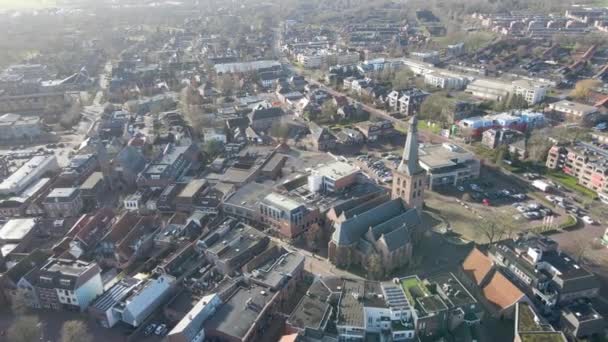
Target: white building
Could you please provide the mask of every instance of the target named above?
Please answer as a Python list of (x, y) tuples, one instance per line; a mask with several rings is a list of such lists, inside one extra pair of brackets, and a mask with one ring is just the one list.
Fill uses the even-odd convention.
[(114, 309), (119, 303), (125, 299), (141, 284), (141, 280), (129, 277), (125, 277), (112, 286), (94, 301), (89, 308), (89, 313), (96, 321), (99, 324), (105, 328), (111, 328), (121, 320), (121, 316), (118, 311)]
[(103, 293), (103, 283), (101, 277), (101, 268), (95, 263), (91, 263), (79, 260), (60, 259), (52, 258), (38, 270), (34, 270), (25, 276), (29, 284), (33, 285), (38, 301), (35, 305), (42, 308), (59, 310), (63, 309), (84, 311), (95, 298)]
[(477, 79), (467, 85), (466, 92), (476, 97), (483, 99), (495, 101), (500, 101), (508, 97), (513, 90), (512, 84), (503, 82), (484, 79)]
[(0, 194), (4, 195), (21, 193), (20, 192), (47, 173), (56, 172), (60, 169), (55, 156), (51, 155), (52, 156), (36, 156), (31, 159), (0, 184)]
[(598, 112), (598, 110), (596, 107), (566, 100), (561, 100), (563, 101), (556, 102), (549, 105), (549, 108), (557, 112), (566, 114), (568, 116), (578, 119), (583, 119), (589, 116)]
[(544, 84), (532, 81), (524, 80), (517, 80), (512, 83), (513, 89), (514, 94), (522, 96), (526, 101), (530, 105), (534, 105), (539, 103), (543, 101), (546, 95), (548, 87)]
[(175, 277), (168, 275), (162, 275), (157, 278), (149, 280), (133, 291), (133, 294), (117, 305), (114, 309), (120, 316), (122, 321), (136, 328), (165, 301), (171, 292), (170, 290), (176, 281)]
[(427, 183), (432, 190), (435, 186), (449, 185), (455, 185), (469, 179), (478, 178), (480, 173), (480, 162), (473, 153), (466, 150), (456, 145), (448, 143), (433, 145), (421, 146), (419, 150), (420, 165), (427, 173), (428, 178)]
[(469, 80), (465, 77), (457, 74), (445, 72), (432, 72), (424, 75), (425, 84), (438, 88), (445, 89), (462, 89), (468, 84)]
[(227, 143), (227, 137), (224, 131), (220, 129), (212, 128), (205, 128), (207, 129), (203, 129), (204, 142), (208, 142), (214, 140), (222, 143), (225, 144)]
[(187, 314), (177, 324), (169, 333), (167, 336), (167, 342), (202, 342), (205, 338), (205, 333), (203, 327), (204, 322), (216, 312), (217, 308), (221, 306), (222, 302), (220, 298), (217, 294), (211, 294), (201, 298)]
[(478, 79), (469, 84), (466, 89), (466, 92), (471, 94), (476, 97), (489, 100), (497, 101), (501, 101), (509, 96), (513, 94), (522, 96), (529, 105), (534, 105), (543, 101), (546, 95), (548, 89), (547, 85), (542, 83), (528, 80), (519, 80), (511, 82), (506, 82), (498, 80)]

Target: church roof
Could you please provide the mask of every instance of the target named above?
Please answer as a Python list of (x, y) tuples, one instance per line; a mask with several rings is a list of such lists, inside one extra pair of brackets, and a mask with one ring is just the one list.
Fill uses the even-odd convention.
[[(416, 210), (406, 208), (400, 199), (395, 199), (383, 203), (370, 209), (343, 222), (336, 224), (334, 233), (331, 239), (338, 245), (351, 245), (358, 242), (370, 228), (376, 240), (380, 238), (383, 234), (387, 235), (400, 228), (408, 228), (416, 225), (421, 221)], [(408, 240), (402, 240), (398, 243), (404, 243)]]

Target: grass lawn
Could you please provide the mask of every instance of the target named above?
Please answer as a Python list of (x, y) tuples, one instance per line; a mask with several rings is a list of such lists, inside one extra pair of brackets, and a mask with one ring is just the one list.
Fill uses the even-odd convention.
[(588, 189), (583, 186), (579, 184), (577, 178), (560, 172), (549, 172), (547, 175), (549, 178), (560, 184), (566, 188), (570, 190), (575, 191), (593, 199), (597, 198), (598, 196), (596, 192), (592, 190)]
[(429, 131), (435, 134), (439, 134), (442, 129), (442, 127), (439, 123), (435, 123), (431, 122), (429, 126), (429, 121), (423, 120), (419, 120), (418, 125), (419, 130)]
[(414, 305), (415, 301), (413, 300), (418, 297), (430, 295), (427, 289), (417, 277), (413, 276), (402, 280), (402, 286), (410, 304)]

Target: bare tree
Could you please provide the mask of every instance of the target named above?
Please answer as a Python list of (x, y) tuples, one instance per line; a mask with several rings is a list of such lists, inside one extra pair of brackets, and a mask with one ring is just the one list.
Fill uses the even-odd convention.
[(26, 299), (27, 294), (25, 290), (21, 289), (18, 289), (16, 293), (11, 299), (11, 308), (13, 312), (17, 315), (23, 315), (27, 313), (28, 309), (27, 302), (27, 297)]
[(573, 246), (573, 248), (571, 252), (573, 255), (572, 255), (578, 263), (582, 263), (585, 259), (588, 253), (592, 246), (592, 241), (587, 240), (581, 237), (573, 239), (575, 240)]
[(11, 326), (8, 330), (8, 341), (15, 342), (38, 342), (42, 337), (39, 319), (35, 316), (19, 316)]
[(489, 244), (491, 245), (499, 241), (504, 237), (505, 233), (505, 227), (499, 224), (497, 220), (489, 219), (484, 219), (479, 223), (479, 228), (488, 241)]
[(379, 253), (373, 250), (368, 256), (366, 262), (366, 268), (368, 275), (370, 279), (380, 279), (385, 276), (385, 271), (384, 266), (382, 263), (382, 259)]
[(305, 235), (305, 239), (308, 246), (310, 249), (315, 250), (322, 242), (323, 236), (323, 232), (321, 228), (318, 224), (314, 224), (310, 226), (310, 228), (306, 231)]
[(591, 90), (601, 85), (601, 83), (599, 80), (591, 79), (586, 79), (577, 82), (574, 89), (570, 95), (574, 98), (578, 100), (588, 100)]
[(89, 333), (86, 325), (83, 321), (75, 320), (71, 320), (64, 323), (61, 330), (61, 342), (93, 342), (93, 336)]

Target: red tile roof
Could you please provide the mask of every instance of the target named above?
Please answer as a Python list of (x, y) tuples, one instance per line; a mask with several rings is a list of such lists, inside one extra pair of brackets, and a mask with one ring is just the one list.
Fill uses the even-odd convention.
[(492, 270), (493, 264), (491, 259), (477, 248), (474, 248), (469, 254), (463, 263), (463, 268), (465, 272), (472, 276), (475, 281), (477, 285), (481, 285), (482, 282), (488, 273)]

